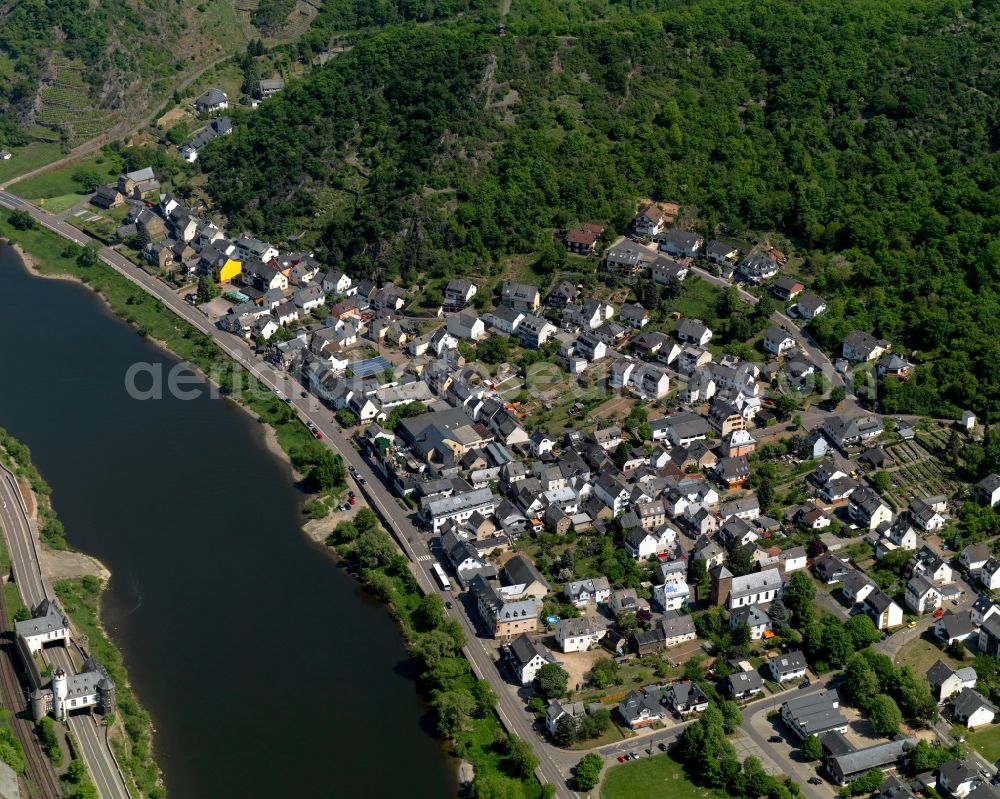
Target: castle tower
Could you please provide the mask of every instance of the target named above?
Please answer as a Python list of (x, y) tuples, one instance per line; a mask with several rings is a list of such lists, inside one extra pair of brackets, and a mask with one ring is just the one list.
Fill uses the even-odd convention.
[(66, 716), (66, 710), (65, 703), (68, 693), (67, 674), (62, 668), (57, 667), (53, 673), (52, 680), (53, 708), (53, 714), (57, 720), (64, 720)]

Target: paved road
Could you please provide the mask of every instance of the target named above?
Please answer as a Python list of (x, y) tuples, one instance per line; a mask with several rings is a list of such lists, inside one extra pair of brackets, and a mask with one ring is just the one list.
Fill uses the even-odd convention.
[[(55, 595), (42, 577), (36, 550), (37, 537), (29, 520), (14, 476), (0, 466), (0, 523), (6, 533), (16, 583), (26, 605), (34, 608), (44, 599)], [(69, 725), (82, 751), (82, 757), (102, 799), (128, 799), (129, 793), (108, 746), (104, 728), (96, 716), (70, 716)], [(63, 648), (45, 649), (45, 656), (69, 673), (77, 673), (69, 651)]]
[(806, 696), (836, 687), (841, 679), (838, 675), (822, 681), (814, 681), (809, 687), (802, 689), (791, 689), (782, 694), (767, 697), (749, 704), (744, 710), (744, 721), (741, 729), (768, 759), (772, 760), (781, 772), (786, 774), (798, 782), (801, 788), (801, 794), (809, 799), (831, 799), (833, 794), (830, 782), (815, 787), (807, 782), (808, 778), (815, 775), (815, 767), (800, 762), (791, 756), (798, 749), (789, 742), (774, 745), (766, 739), (776, 733), (787, 739), (788, 734), (785, 729), (772, 727), (766, 715), (778, 709), (785, 699)]
[[(410, 517), (343, 434), (330, 412), (311, 395), (303, 398), (304, 388), (287, 373), (279, 372), (258, 358), (245, 342), (213, 326), (202, 312), (180, 299), (163, 283), (145, 272), (116, 251), (105, 247), (97, 251), (101, 260), (158, 299), (177, 314), (214, 340), (217, 345), (270, 388), (281, 391), (294, 400), (292, 404), (304, 421), (311, 421), (323, 433), (325, 442), (336, 451), (366, 479), (366, 485), (359, 487), (367, 501), (382, 517), (412, 563), (418, 583), (425, 592), (438, 591), (431, 569), (434, 560), (428, 547), (429, 536), (417, 530)], [(570, 769), (579, 758), (578, 754), (565, 752), (544, 742), (533, 730), (534, 720), (512, 688), (499, 674), (494, 662), (493, 645), (478, 638), (475, 625), (461, 609), (461, 603), (456, 602), (449, 614), (459, 619), (469, 640), (465, 653), (479, 677), (490, 681), (498, 698), (497, 712), (507, 729), (533, 745), (540, 760), (538, 775), (541, 780), (557, 786), (558, 796), (569, 797), (573, 794), (566, 785)], [(17, 197), (0, 191), (0, 204), (29, 211), (39, 224), (81, 245), (87, 245), (91, 240), (86, 234)]]

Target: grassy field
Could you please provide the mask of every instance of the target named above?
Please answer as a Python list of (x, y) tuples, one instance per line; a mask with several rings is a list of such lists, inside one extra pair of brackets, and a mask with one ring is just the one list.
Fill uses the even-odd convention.
[(722, 290), (716, 285), (700, 279), (691, 277), (683, 283), (683, 290), (680, 297), (669, 302), (670, 311), (680, 312), (684, 317), (701, 319), (711, 327), (712, 323), (716, 318), (716, 303)]
[(1000, 759), (1000, 725), (993, 725), (980, 731), (967, 734), (967, 739), (972, 745), (985, 758), (992, 763)]
[(46, 208), (53, 210), (51, 199), (73, 196), (77, 202), (85, 192), (80, 183), (73, 176), (81, 172), (92, 172), (98, 175), (107, 183), (111, 183), (119, 174), (118, 165), (99, 152), (73, 163), (19, 182), (12, 186), (11, 191), (18, 196), (31, 200), (46, 199)]
[(667, 755), (660, 755), (650, 758), (645, 758), (612, 767), (606, 772), (601, 789), (601, 799), (662, 799), (666, 797), (673, 799), (706, 799), (712, 795), (712, 791), (697, 787), (687, 779), (680, 764)]
[(15, 147), (9, 148), (13, 155), (12, 159), (5, 161), (0, 161), (0, 182), (5, 181), (11, 178), (57, 160), (61, 154), (60, 146), (56, 143), (50, 142), (33, 142), (24, 147)]
[(959, 668), (963, 665), (932, 643), (922, 638), (917, 638), (904, 646), (894, 660), (898, 666), (910, 666), (918, 677), (923, 677), (927, 671), (937, 660), (941, 660), (953, 669)]

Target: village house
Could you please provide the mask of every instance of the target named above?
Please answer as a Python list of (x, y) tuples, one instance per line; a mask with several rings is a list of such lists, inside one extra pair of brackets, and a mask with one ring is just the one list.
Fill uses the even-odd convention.
[(590, 255), (593, 251), (604, 228), (596, 225), (585, 225), (580, 228), (569, 231), (565, 237), (565, 244), (568, 251), (579, 255), (586, 256)]
[(207, 90), (194, 101), (194, 106), (198, 113), (216, 113), (219, 111), (228, 109), (229, 103), (228, 95), (219, 89), (214, 87)]
[(681, 320), (676, 329), (676, 333), (679, 339), (683, 342), (704, 346), (712, 339), (713, 333), (700, 319), (685, 318)]
[(709, 701), (708, 697), (695, 682), (685, 680), (671, 684), (667, 689), (665, 699), (669, 708), (682, 716), (686, 716), (704, 711), (708, 707)]
[(599, 604), (606, 603), (610, 596), (610, 585), (606, 577), (600, 576), (595, 578), (573, 581), (565, 584), (564, 593), (567, 599), (577, 607), (584, 607), (591, 602)]
[(452, 310), (459, 310), (465, 307), (473, 298), (477, 292), (477, 288), (476, 284), (465, 278), (456, 278), (449, 280), (444, 291), (444, 304), (447, 309)]
[(805, 288), (804, 284), (794, 278), (787, 276), (779, 276), (774, 282), (771, 287), (771, 293), (780, 300), (787, 301), (792, 299), (800, 294)]
[(530, 685), (543, 665), (556, 662), (546, 648), (523, 633), (512, 641), (506, 651), (507, 659), (521, 685)]
[(943, 704), (966, 688), (973, 688), (978, 678), (974, 669), (970, 667), (954, 670), (942, 661), (938, 659), (926, 673), (926, 677), (935, 698), (939, 704)]
[(799, 296), (795, 306), (796, 313), (804, 319), (811, 321), (826, 311), (827, 307), (826, 301), (821, 297), (815, 294), (810, 293), (806, 293)]
[(992, 507), (996, 507), (1000, 502), (1000, 476), (994, 473), (989, 475), (977, 484), (977, 492), (979, 500), (982, 504)]
[(981, 694), (969, 687), (964, 687), (953, 700), (952, 719), (956, 724), (960, 724), (969, 729), (975, 729), (992, 723), (996, 714), (996, 707), (984, 699)]
[(516, 310), (528, 313), (537, 311), (540, 306), (540, 295), (538, 289), (533, 285), (512, 281), (506, 281), (502, 284), (500, 303)]
[(602, 617), (584, 617), (561, 619), (554, 627), (555, 638), (563, 653), (588, 651), (598, 645), (607, 633), (607, 624)]
[(874, 590), (866, 597), (862, 604), (863, 611), (873, 620), (877, 629), (884, 631), (893, 629), (903, 623), (903, 609), (896, 603), (882, 590)]
[(704, 245), (704, 238), (699, 234), (677, 228), (673, 228), (662, 235), (658, 237), (659, 249), (675, 257), (695, 257), (700, 252)]
[(849, 361), (856, 362), (864, 362), (876, 360), (883, 355), (889, 347), (888, 341), (876, 339), (869, 334), (862, 331), (855, 330), (850, 333), (844, 341), (842, 347), (843, 357)]
[(848, 514), (851, 519), (860, 525), (872, 530), (883, 524), (890, 524), (893, 518), (893, 512), (890, 506), (871, 488), (867, 486), (862, 486), (850, 494), (848, 505)]
[(778, 655), (769, 659), (768, 666), (772, 679), (779, 684), (790, 681), (800, 680), (806, 676), (807, 662), (802, 652), (797, 650), (783, 655)]
[(651, 203), (640, 208), (632, 222), (632, 227), (639, 235), (651, 237), (657, 235), (661, 230), (666, 221), (663, 211), (658, 205)]
[(930, 611), (940, 608), (942, 599), (940, 589), (930, 580), (921, 574), (914, 577), (907, 583), (904, 600), (908, 608), (916, 614), (921, 615)]
[(258, 80), (254, 88), (256, 98), (260, 100), (266, 99), (283, 90), (285, 86), (283, 78), (271, 78)]
[(667, 714), (667, 710), (661, 703), (662, 695), (658, 686), (653, 685), (639, 690), (632, 689), (618, 705), (618, 712), (623, 721), (633, 730), (640, 729), (657, 723), (663, 720)]
[(764, 332), (763, 345), (765, 351), (777, 356), (781, 356), (792, 350), (796, 347), (796, 342), (794, 338), (783, 329), (773, 326), (769, 326)]
[(871, 415), (852, 418), (848, 418), (844, 416), (832, 416), (825, 419), (823, 425), (823, 432), (838, 449), (845, 452), (848, 447), (857, 445), (871, 440), (881, 435), (884, 431), (884, 427), (880, 418)]
[(747, 701), (763, 693), (763, 679), (755, 669), (750, 671), (740, 671), (723, 678), (723, 687), (724, 693), (733, 699), (740, 702)]
[(523, 599), (510, 599), (499, 593), (495, 586), (477, 574), (469, 583), (469, 592), (475, 602), (480, 617), (492, 637), (498, 640), (509, 641), (520, 635), (539, 631), (540, 627), (541, 600), (530, 596)]

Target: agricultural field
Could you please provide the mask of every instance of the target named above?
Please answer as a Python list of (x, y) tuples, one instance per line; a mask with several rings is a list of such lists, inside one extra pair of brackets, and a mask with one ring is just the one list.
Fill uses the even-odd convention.
[(73, 146), (93, 138), (112, 127), (121, 119), (121, 113), (93, 108), (89, 94), (90, 88), (83, 78), (85, 66), (82, 62), (63, 59), (56, 59), (56, 81), (42, 91), (42, 106), (37, 118), (40, 125), (65, 132), (69, 145)]
[(99, 210), (89, 206), (68, 217), (66, 221), (93, 237), (107, 244), (112, 243), (112, 238), (116, 230), (123, 222), (128, 210), (126, 206), (120, 206), (116, 208)]
[(942, 494), (951, 499), (962, 487), (962, 483), (955, 476), (952, 469), (925, 445), (935, 446), (941, 433), (932, 432), (912, 440), (899, 442), (885, 447), (885, 451), (891, 460), (883, 469), (892, 477), (892, 486), (883, 495), (897, 510), (907, 506), (913, 497)]

